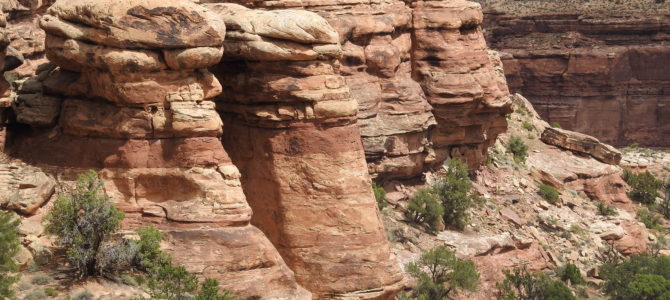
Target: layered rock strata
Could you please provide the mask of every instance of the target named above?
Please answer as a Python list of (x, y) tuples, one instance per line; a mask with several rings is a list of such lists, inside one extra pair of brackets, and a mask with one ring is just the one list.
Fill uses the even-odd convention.
[(583, 134), (558, 128), (546, 127), (541, 136), (542, 141), (548, 144), (557, 146), (561, 148), (578, 152), (584, 154), (590, 155), (600, 161), (612, 165), (618, 165), (622, 157), (621, 153), (612, 146), (605, 144), (590, 136)]
[[(509, 112), (510, 103), (498, 57), (488, 52), (480, 27), (482, 20), (480, 7), (475, 3), (457, 0), (410, 2), (387, 0), (375, 2), (355, 1), (340, 3), (321, 1), (255, 1), (239, 0), (234, 2), (250, 7), (261, 7), (267, 9), (297, 8), (316, 12), (328, 21), (338, 33), (343, 53), (340, 70), (350, 88), (352, 97), (358, 102), (358, 119), (370, 174), (380, 180), (416, 176), (449, 158), (465, 159), (472, 167), (478, 166), (485, 158), (487, 148), (506, 127), (505, 114)], [(199, 2), (222, 2), (219, 0), (203, 0)]]
[(212, 99), (221, 93), (221, 84), (206, 68), (217, 63), (221, 58), (225, 26), (222, 20), (207, 9), (187, 1), (172, 0), (128, 1), (61, 1), (54, 3), (40, 22), (46, 33), (46, 55), (57, 67), (46, 67), (36, 76), (21, 82), (13, 108), (18, 123), (25, 124), (12, 147), (13, 154), (27, 161), (67, 167), (96, 168), (105, 180), (105, 191), (126, 214), (125, 229), (153, 224), (164, 232), (175, 262), (196, 273), (219, 279), (222, 288), (231, 289), (241, 298), (258, 297), (265, 299), (310, 299), (310, 294), (297, 284), (293, 273), (286, 265), (275, 248), (262, 232), (250, 224), (251, 211), (243, 193), (238, 169), (233, 165), (220, 140), (224, 128)]
[(477, 0), (483, 3), (487, 16), (488, 40), (492, 48), (509, 53), (503, 59), (510, 89), (528, 97), (541, 115), (551, 123), (559, 123), (563, 128), (589, 134), (606, 143), (621, 146), (636, 143), (647, 146), (670, 147), (670, 71), (667, 67), (667, 62), (670, 58), (670, 3), (658, 1), (608, 1), (604, 0), (582, 1), (548, 1)]
[[(10, 106), (9, 97), (10, 89), (9, 83), (5, 79), (3, 75), (0, 79), (0, 151), (3, 151), (5, 146), (7, 134), (6, 126), (8, 119), (6, 108)], [(4, 75), (5, 66), (6, 52), (9, 41), (5, 28), (6, 26), (6, 18), (4, 13), (0, 12), (0, 70)]]
[(358, 104), (352, 97), (345, 78), (340, 75), (338, 60), (341, 52), (336, 31), (316, 14), (304, 11), (255, 11), (233, 4), (217, 4), (207, 6), (221, 15), (228, 29), (224, 43), (226, 51), (224, 61), (213, 69), (224, 87), (217, 106), (225, 122), (224, 145), (243, 175), (241, 179), (248, 200), (254, 212), (252, 223), (260, 228), (274, 244), (296, 275), (298, 282), (319, 297), (353, 297), (357, 298), (390, 297), (401, 287), (403, 278), (389, 247), (372, 192), (356, 117)]

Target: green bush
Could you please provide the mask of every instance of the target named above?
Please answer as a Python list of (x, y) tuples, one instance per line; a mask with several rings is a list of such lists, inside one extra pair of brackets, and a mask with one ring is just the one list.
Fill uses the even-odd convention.
[(44, 291), (50, 297), (56, 297), (58, 295), (58, 291), (55, 289), (51, 287), (47, 287)]
[(162, 240), (162, 234), (159, 230), (152, 226), (148, 226), (137, 229), (136, 231), (140, 238), (137, 244), (138, 251), (135, 257), (135, 263), (138, 268), (145, 271), (150, 272), (157, 270), (157, 268), (163, 265), (170, 264), (172, 259), (170, 255), (160, 249), (160, 243)]
[(437, 196), (433, 188), (422, 188), (416, 192), (414, 196), (409, 200), (406, 214), (409, 220), (415, 223), (427, 226), (431, 232), (436, 232), (439, 228), (440, 221), (444, 214), (444, 209), (441, 203), (437, 200)]
[(478, 198), (473, 196), (470, 192), (472, 186), (472, 182), (469, 177), (467, 165), (457, 159), (453, 159), (448, 162), (445, 178), (434, 186), (435, 192), (437, 196), (441, 200), (444, 211), (443, 215), (443, 219), (445, 226), (457, 229), (464, 229), (469, 219), (468, 210), (477, 203)]
[(381, 210), (386, 207), (387, 203), (385, 199), (386, 195), (386, 192), (383, 187), (379, 185), (375, 182), (373, 180), (372, 185), (372, 187), (375, 197), (379, 210)]
[(498, 290), (498, 299), (507, 300), (575, 300), (577, 299), (570, 289), (561, 280), (554, 280), (544, 273), (530, 273), (525, 266), (509, 270), (503, 270), (505, 277), (504, 281), (497, 284)]
[(603, 201), (602, 200), (598, 202), (597, 207), (597, 212), (599, 215), (606, 216), (614, 216), (618, 215), (616, 208), (612, 206), (607, 204)]
[(123, 212), (115, 208), (112, 202), (101, 193), (102, 183), (95, 171), (89, 171), (79, 175), (74, 191), (65, 195), (60, 195), (45, 218), (46, 222), (46, 232), (55, 235), (58, 243), (67, 249), (67, 257), (71, 265), (75, 267), (80, 277), (100, 274), (102, 270), (95, 264), (100, 257), (100, 251), (103, 245), (118, 229), (124, 216)]
[(0, 211), (0, 299), (7, 298), (11, 298), (15, 295), (10, 286), (19, 280), (18, 276), (11, 275), (15, 272), (19, 269), (12, 258), (19, 252), (18, 226), (20, 221), (12, 214)]
[(558, 277), (565, 282), (569, 282), (572, 284), (577, 284), (577, 285), (586, 283), (585, 279), (583, 278), (579, 269), (576, 265), (569, 263), (561, 267), (557, 268), (556, 272)]
[(637, 217), (647, 228), (656, 230), (663, 231), (663, 227), (661, 227), (661, 217), (657, 214), (645, 207), (644, 207), (637, 210)]
[(600, 274), (604, 281), (602, 285), (602, 291), (613, 300), (644, 299), (670, 299), (670, 257), (661, 255), (656, 257), (646, 254), (631, 256), (628, 260), (618, 263), (608, 263), (603, 265), (600, 269)]
[(670, 180), (665, 182), (662, 185), (662, 194), (661, 196), (662, 200), (660, 204), (658, 206), (658, 211), (666, 218), (670, 218)]
[(624, 180), (631, 186), (631, 190), (628, 194), (631, 199), (640, 203), (650, 205), (655, 203), (656, 198), (660, 196), (659, 191), (662, 187), (662, 182), (657, 179), (648, 171), (638, 174), (628, 171), (629, 172), (624, 171)]
[(559, 194), (557, 190), (553, 187), (549, 185), (545, 184), (540, 184), (538, 194), (544, 199), (548, 202), (552, 204), (556, 204), (558, 202), (559, 198)]
[(529, 122), (527, 121), (523, 121), (522, 126), (523, 126), (525, 130), (529, 131), (533, 131), (534, 130), (534, 126)]
[(223, 291), (222, 294), (219, 294), (219, 283), (216, 279), (207, 278), (203, 283), (200, 289), (200, 292), (196, 295), (195, 300), (233, 300), (236, 298), (228, 291)]
[(519, 136), (511, 136), (507, 144), (507, 151), (513, 154), (514, 160), (517, 163), (524, 163), (528, 155), (528, 147)]
[(31, 281), (32, 284), (40, 285), (44, 285), (49, 284), (52, 280), (53, 279), (49, 276), (45, 274), (39, 274), (35, 276), (34, 276)]
[(456, 257), (454, 252), (448, 249), (444, 246), (439, 246), (422, 254), (419, 260), (406, 266), (409, 274), (417, 280), (417, 284), (412, 290), (412, 297), (407, 299), (447, 299), (451, 291), (458, 290), (475, 291), (478, 284), (479, 275), (473, 262), (468, 260), (462, 260)]
[(560, 123), (556, 122), (554, 122), (550, 125), (554, 128), (562, 129), (562, 125), (561, 127)]

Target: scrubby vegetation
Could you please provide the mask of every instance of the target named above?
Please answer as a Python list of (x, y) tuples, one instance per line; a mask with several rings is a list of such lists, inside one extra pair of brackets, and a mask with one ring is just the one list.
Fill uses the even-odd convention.
[(631, 188), (631, 190), (628, 194), (631, 199), (646, 205), (651, 205), (655, 203), (655, 199), (660, 196), (659, 191), (662, 187), (663, 183), (657, 179), (654, 175), (647, 171), (643, 173), (637, 174), (629, 170), (624, 170), (623, 178)]
[(528, 155), (528, 147), (520, 137), (516, 136), (511, 136), (507, 144), (507, 151), (513, 154), (514, 160), (517, 163), (524, 163)]
[(76, 268), (80, 277), (102, 274), (104, 266), (99, 263), (105, 260), (101, 256), (103, 248), (103, 243), (110, 241), (111, 237), (118, 229), (124, 216), (123, 212), (117, 209), (101, 191), (102, 182), (94, 171), (89, 171), (79, 175), (74, 191), (59, 196), (50, 212), (46, 216), (46, 232), (55, 235), (58, 243), (67, 249), (67, 256), (71, 265)]
[(527, 121), (523, 121), (522, 126), (523, 126), (525, 130), (529, 131), (533, 131), (535, 129), (533, 125), (529, 122)]
[(525, 266), (509, 270), (504, 270), (505, 277), (504, 281), (498, 284), (498, 299), (505, 300), (576, 300), (577, 298), (566, 284), (559, 280), (551, 279), (548, 274), (539, 272), (535, 273), (529, 272)]
[(565, 282), (569, 282), (569, 283), (578, 285), (586, 283), (586, 282), (577, 266), (571, 263), (569, 263), (556, 269), (556, 273), (559, 278)]
[(600, 270), (601, 276), (604, 280), (602, 287), (603, 292), (613, 300), (636, 299), (670, 299), (670, 257), (661, 255), (657, 256), (644, 254), (632, 256), (629, 260), (616, 263), (608, 263), (602, 266)]
[(386, 195), (386, 192), (383, 187), (379, 185), (375, 182), (372, 182), (372, 187), (378, 207), (381, 210), (386, 207), (387, 204), (385, 199)]
[(606, 216), (614, 216), (618, 215), (616, 208), (612, 206), (607, 204), (603, 201), (602, 200), (598, 202), (597, 207), (597, 212), (599, 215)]
[(479, 279), (479, 274), (476, 269), (474, 262), (467, 260), (462, 260), (456, 257), (454, 252), (448, 249), (444, 246), (439, 246), (422, 254), (419, 260), (413, 263), (408, 264), (407, 269), (408, 273), (417, 280), (417, 284), (412, 290), (411, 295), (402, 294), (397, 298), (406, 300), (413, 299), (429, 300), (436, 299), (448, 299), (450, 292), (457, 290), (474, 291), (477, 287)]
[(0, 299), (11, 298), (15, 295), (10, 286), (19, 280), (18, 276), (12, 274), (18, 270), (17, 266), (13, 260), (13, 257), (19, 252), (18, 226), (20, 221), (11, 214), (0, 211)]
[(558, 202), (559, 198), (559, 194), (557, 190), (553, 187), (549, 185), (545, 184), (540, 184), (538, 194), (544, 199), (548, 202), (552, 204), (556, 204)]
[(662, 221), (660, 215), (659, 215), (645, 207), (644, 207), (637, 210), (637, 217), (647, 228), (662, 231), (661, 222)]
[(480, 201), (479, 197), (470, 191), (472, 187), (472, 182), (469, 177), (467, 165), (458, 160), (454, 159), (449, 162), (446, 167), (446, 175), (442, 180), (432, 186), (417, 191), (414, 197), (410, 199), (407, 209), (407, 218), (411, 221), (415, 223), (424, 225), (432, 231), (436, 231), (439, 226), (440, 219), (446, 227), (456, 229), (462, 229), (466, 226), (469, 219), (469, 215), (468, 210)]

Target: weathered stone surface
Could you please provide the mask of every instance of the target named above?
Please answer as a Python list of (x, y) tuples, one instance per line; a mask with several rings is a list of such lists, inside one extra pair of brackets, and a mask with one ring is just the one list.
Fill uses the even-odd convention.
[(618, 165), (621, 160), (621, 153), (612, 146), (605, 144), (590, 136), (576, 132), (550, 127), (546, 127), (541, 137), (543, 142), (560, 147), (564, 149), (570, 150), (590, 155), (602, 162), (614, 165)]
[(13, 103), (12, 107), (18, 122), (38, 127), (46, 127), (55, 125), (60, 113), (62, 100), (57, 97), (48, 96), (40, 94), (24, 94), (18, 96), (16, 100)]
[(483, 4), (486, 17), (487, 38), (492, 48), (508, 53), (502, 58), (511, 91), (521, 93), (530, 99), (543, 117), (551, 123), (559, 123), (563, 128), (591, 135), (606, 143), (621, 146), (636, 143), (643, 145), (661, 147), (670, 145), (669, 99), (667, 91), (670, 86), (670, 72), (665, 63), (670, 57), (668, 30), (670, 22), (670, 6), (668, 2), (648, 4), (634, 1), (617, 2), (597, 0), (587, 2), (571, 1), (548, 1), (476, 0)]
[(23, 165), (5, 164), (0, 164), (0, 203), (0, 207), (14, 210), (23, 214), (33, 214), (45, 203), (51, 198), (55, 191), (56, 184), (55, 180), (46, 174), (34, 168), (30, 168)]
[(48, 10), (49, 15), (45, 15), (41, 21), (41, 26), (47, 31), (67, 38), (93, 42), (99, 44), (119, 48), (172, 48), (217, 47), (222, 44), (225, 33), (225, 24), (211, 12), (190, 1), (178, 0), (149, 0), (138, 2), (129, 0), (99, 1), (92, 5), (89, 1), (79, 0), (71, 1), (56, 1)]

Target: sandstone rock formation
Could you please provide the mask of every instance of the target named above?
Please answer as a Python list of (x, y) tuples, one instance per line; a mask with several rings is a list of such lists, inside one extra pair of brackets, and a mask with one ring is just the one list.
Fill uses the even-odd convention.
[[(9, 83), (5, 79), (3, 75), (0, 79), (0, 151), (4, 150), (7, 132), (6, 127), (7, 119), (7, 115), (6, 108), (10, 106), (9, 97), (10, 89)], [(0, 71), (4, 73), (5, 65), (6, 51), (9, 41), (5, 30), (6, 24), (6, 18), (4, 13), (0, 12)]]
[(56, 184), (55, 180), (48, 175), (36, 168), (18, 164), (7, 163), (9, 164), (0, 164), (0, 208), (4, 208), (28, 215), (34, 214), (37, 209), (39, 208), (51, 198), (55, 191)]
[(550, 127), (546, 127), (541, 137), (543, 142), (560, 147), (564, 149), (570, 150), (590, 155), (602, 162), (613, 165), (618, 165), (621, 160), (621, 153), (612, 146), (605, 144), (590, 136), (576, 132)]
[(622, 146), (634, 143), (650, 146), (670, 146), (670, 98), (667, 91), (670, 86), (670, 70), (666, 67), (670, 55), (669, 45), (670, 2), (593, 0), (588, 2), (571, 0), (563, 1), (550, 1), (476, 0), (483, 3), (486, 14), (486, 26), (490, 46), (494, 49), (508, 53), (503, 59), (510, 89), (529, 98), (543, 117), (551, 123), (560, 123), (564, 128), (592, 135), (606, 143)]
[(219, 97), (217, 107), (224, 119), (224, 145), (242, 174), (241, 180), (249, 202), (254, 212), (252, 223), (260, 228), (274, 244), (296, 275), (298, 282), (319, 297), (390, 297), (402, 286), (403, 277), (390, 251), (371, 188), (357, 122), (357, 104), (339, 71), (337, 59), (341, 53), (336, 31), (317, 15), (311, 12), (286, 10), (267, 12), (255, 12), (236, 4), (214, 4), (207, 7), (220, 14), (229, 28), (224, 41), (227, 56), (213, 70), (222, 83), (224, 92)]
[(221, 92), (221, 84), (205, 69), (221, 59), (225, 26), (222, 20), (207, 9), (187, 1), (100, 1), (96, 2), (63, 0), (55, 3), (40, 22), (46, 31), (46, 55), (56, 66), (40, 68), (38, 76), (21, 81), (13, 108), (17, 121), (27, 127), (17, 137), (11, 152), (27, 161), (65, 167), (96, 168), (105, 180), (105, 191), (126, 214), (125, 229), (152, 224), (165, 232), (175, 261), (194, 272), (219, 279), (223, 288), (232, 289), (241, 297), (259, 297), (271, 299), (310, 299), (310, 294), (296, 283), (293, 272), (287, 267), (275, 248), (260, 230), (250, 224), (251, 210), (245, 199), (239, 179), (240, 174), (221, 145), (222, 123), (212, 100)]
[[(298, 8), (316, 12), (328, 21), (338, 33), (343, 54), (340, 71), (350, 89), (352, 97), (358, 102), (359, 123), (370, 174), (381, 179), (412, 177), (433, 166), (439, 165), (447, 158), (461, 158), (474, 167), (483, 162), (487, 148), (506, 127), (505, 114), (509, 112), (508, 94), (499, 59), (487, 49), (481, 30), (482, 16), (480, 7), (471, 1), (447, 0), (407, 3), (395, 0), (387, 0), (373, 3), (362, 1), (350, 1), (346, 3), (295, 1), (241, 1), (234, 1), (245, 6), (272, 9)], [(203, 0), (202, 2), (223, 2), (219, 0)]]

